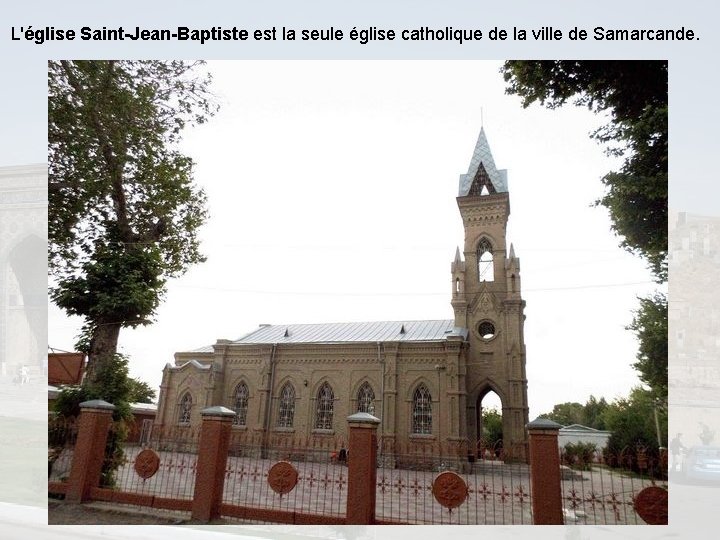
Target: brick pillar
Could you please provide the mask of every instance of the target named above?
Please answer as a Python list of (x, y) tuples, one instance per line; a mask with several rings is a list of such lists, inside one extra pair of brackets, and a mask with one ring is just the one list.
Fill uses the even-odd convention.
[(198, 452), (197, 468), (192, 509), (192, 518), (204, 522), (220, 517), (220, 507), (222, 499), (230, 435), (235, 412), (222, 406), (214, 406), (201, 411), (202, 422)]
[(104, 462), (107, 437), (115, 406), (102, 400), (91, 400), (80, 404), (81, 413), (79, 417), (77, 438), (73, 453), (72, 464), (66, 494), (66, 500), (70, 502), (82, 502), (89, 499), (90, 489), (99, 485), (103, 462)]
[(562, 511), (561, 478), (558, 438), (558, 431), (562, 426), (550, 420), (538, 418), (527, 425), (529, 433), (529, 449), (533, 520), (534, 524), (562, 525), (564, 523)]
[(349, 431), (348, 476), (348, 489), (346, 519), (347, 525), (374, 524), (375, 516), (376, 489), (377, 449), (377, 428), (380, 423), (379, 419), (367, 413), (360, 412), (348, 417)]

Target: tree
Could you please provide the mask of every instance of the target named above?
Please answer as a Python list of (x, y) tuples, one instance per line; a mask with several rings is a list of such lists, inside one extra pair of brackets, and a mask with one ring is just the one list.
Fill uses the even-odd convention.
[(482, 435), (488, 446), (494, 446), (503, 439), (502, 416), (498, 410), (494, 408), (483, 408), (482, 413)]
[(609, 111), (612, 122), (598, 130), (592, 135), (601, 142), (614, 144), (607, 149), (612, 154), (624, 156), (625, 160), (620, 171), (607, 173), (603, 179), (607, 192), (599, 202), (609, 210), (613, 228), (623, 239), (622, 245), (646, 258), (657, 278), (663, 281), (667, 279), (667, 235), (668, 123), (667, 61), (509, 61), (504, 64), (503, 75), (508, 84), (507, 93), (519, 95), (525, 108), (536, 101), (554, 109), (573, 99), (576, 105), (586, 106), (594, 111)]
[[(577, 105), (585, 106), (596, 112), (608, 111), (611, 121), (592, 134), (599, 142), (608, 144), (607, 153), (625, 157), (620, 170), (608, 172), (602, 180), (607, 192), (596, 202), (608, 209), (613, 229), (622, 239), (620, 245), (646, 259), (659, 284), (667, 280), (668, 122), (668, 61), (507, 61), (501, 70), (508, 85), (506, 93), (519, 95), (525, 108), (536, 101), (550, 108), (560, 107), (571, 100)], [(662, 324), (656, 319), (664, 313), (664, 328), (667, 329), (667, 302), (665, 296), (660, 293), (642, 300), (630, 329), (636, 332), (640, 341), (638, 360), (634, 365), (643, 380), (661, 397), (667, 398), (667, 351), (655, 346)], [(646, 331), (646, 325), (653, 319), (652, 332)], [(659, 381), (665, 372), (665, 382)]]
[(583, 407), (580, 403), (574, 402), (567, 402), (554, 405), (552, 412), (543, 414), (538, 417), (551, 420), (565, 426), (573, 424), (582, 424), (584, 420)]
[(653, 298), (640, 298), (641, 307), (636, 311), (633, 323), (628, 327), (636, 333), (640, 345), (637, 357), (638, 361), (632, 366), (639, 371), (641, 381), (647, 384), (655, 396), (664, 400), (668, 394), (668, 367), (667, 363), (668, 351), (668, 313), (667, 298), (663, 295), (658, 294)]
[(210, 75), (196, 73), (197, 64), (175, 61), (50, 61), (49, 66), (48, 134), (49, 146), (49, 263), (54, 283), (50, 293), (54, 302), (68, 313), (85, 318), (78, 349), (88, 353), (87, 380), (93, 385), (104, 363), (113, 361), (121, 328), (149, 324), (164, 294), (167, 279), (183, 274), (190, 265), (203, 261), (196, 232), (206, 219), (205, 194), (193, 184), (192, 159), (176, 149), (185, 126), (203, 123), (217, 111), (209, 93)]
[[(603, 414), (607, 429), (612, 432), (605, 451), (608, 463), (625, 466), (629, 464), (621, 462), (620, 457), (624, 455), (631, 458), (631, 468), (637, 468), (636, 457), (641, 448), (653, 462), (655, 467), (659, 464), (659, 455), (658, 434), (654, 416), (658, 414), (658, 425), (667, 426), (667, 409), (658, 406), (656, 398), (651, 391), (639, 387), (632, 390), (627, 399), (619, 399), (610, 404)], [(667, 447), (667, 432), (663, 431), (659, 435), (662, 446)]]
[(552, 420), (565, 426), (573, 424), (578, 424), (604, 431), (605, 427), (603, 414), (609, 405), (604, 398), (597, 399), (592, 394), (584, 405), (577, 402), (567, 402), (555, 405), (550, 413), (543, 413), (538, 417)]
[(603, 414), (608, 407), (608, 403), (603, 396), (598, 400), (592, 394), (588, 399), (583, 408), (583, 420), (582, 424), (591, 428), (601, 430), (606, 430)]
[(128, 401), (131, 403), (152, 403), (156, 396), (155, 390), (151, 388), (149, 384), (138, 379), (131, 378), (128, 380), (129, 386)]
[[(63, 387), (54, 405), (55, 412), (62, 417), (73, 418), (80, 416), (80, 404), (85, 401), (100, 399), (110, 402), (116, 407), (113, 413), (113, 427), (108, 434), (102, 471), (101, 484), (107, 487), (114, 487), (116, 470), (126, 461), (122, 443), (127, 437), (128, 429), (127, 424), (132, 420), (131, 404), (146, 395), (148, 390), (154, 397), (154, 391), (145, 383), (129, 378), (128, 358), (120, 354), (115, 354), (97, 367), (95, 380), (91, 382), (85, 380), (81, 386)], [(52, 433), (52, 425), (49, 432)]]

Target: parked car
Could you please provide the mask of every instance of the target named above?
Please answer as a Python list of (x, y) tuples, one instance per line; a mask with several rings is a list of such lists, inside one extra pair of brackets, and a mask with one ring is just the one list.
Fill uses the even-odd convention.
[(720, 481), (720, 447), (714, 446), (694, 446), (687, 451), (684, 457), (682, 471), (687, 480), (695, 480)]

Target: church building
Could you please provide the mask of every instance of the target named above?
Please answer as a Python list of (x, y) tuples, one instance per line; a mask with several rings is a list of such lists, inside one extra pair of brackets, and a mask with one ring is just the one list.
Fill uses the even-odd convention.
[(523, 330), (525, 301), (521, 297), (520, 263), (505, 235), (510, 209), (506, 170), (497, 170), (485, 134), (481, 129), (467, 173), (460, 175), (457, 202), (466, 232), (462, 251), (458, 248), (450, 267), (453, 319), (351, 323), (264, 325), (237, 340), (219, 339), (215, 344), (192, 351), (175, 353), (175, 363), (164, 368), (156, 423), (165, 426), (198, 426), (202, 409), (220, 404), (236, 411), (233, 428), (253, 433), (300, 435), (311, 438), (347, 437), (347, 416), (363, 410), (382, 420), (377, 431), (381, 446), (440, 443), (467, 446), (469, 454), (477, 454), (482, 425), (481, 402), (489, 392), (495, 392), (502, 403), (504, 447), (511, 460), (527, 460), (528, 399)]

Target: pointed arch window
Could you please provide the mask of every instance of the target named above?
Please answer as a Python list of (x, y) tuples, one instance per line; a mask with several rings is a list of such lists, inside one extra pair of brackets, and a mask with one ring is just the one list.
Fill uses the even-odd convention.
[(478, 277), (480, 282), (494, 282), (493, 247), (487, 239), (484, 238), (479, 242), (477, 250), (478, 272)]
[(178, 424), (189, 424), (191, 419), (192, 403), (192, 398), (190, 393), (186, 392), (181, 399), (179, 403), (178, 410)]
[(357, 399), (357, 412), (365, 412), (374, 415), (375, 409), (374, 404), (375, 396), (371, 386), (368, 382), (364, 382), (358, 390)]
[(248, 386), (242, 381), (236, 388), (234, 392), (234, 410), (236, 415), (233, 421), (233, 425), (245, 426), (247, 418), (249, 393)]
[(326, 381), (320, 388), (317, 395), (316, 406), (316, 412), (315, 429), (332, 429), (334, 406), (334, 394), (330, 385)]
[(432, 398), (430, 392), (425, 384), (421, 383), (415, 390), (413, 394), (412, 429), (412, 434), (432, 434)]
[(293, 385), (288, 382), (282, 388), (280, 394), (279, 412), (277, 426), (283, 428), (292, 428), (293, 426), (295, 406), (295, 391)]

